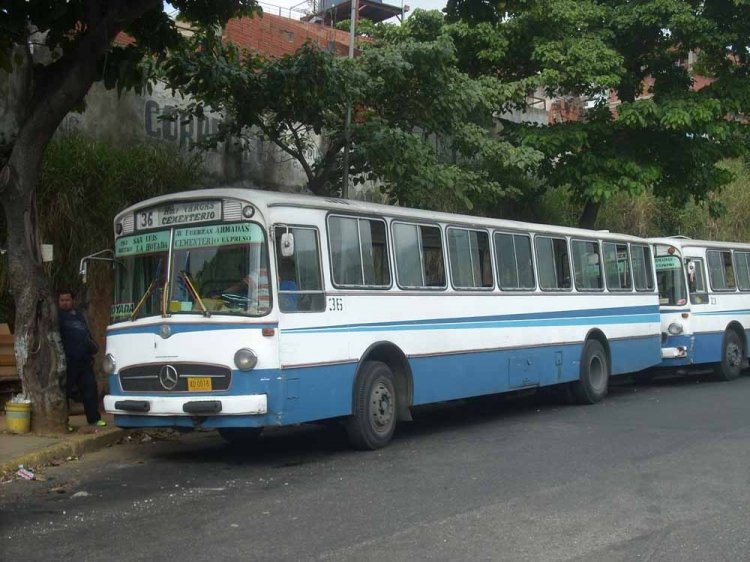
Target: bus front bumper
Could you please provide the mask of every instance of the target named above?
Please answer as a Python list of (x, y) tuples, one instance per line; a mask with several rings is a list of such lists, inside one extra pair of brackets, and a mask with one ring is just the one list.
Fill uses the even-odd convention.
[(109, 413), (123, 415), (172, 416), (219, 415), (262, 415), (267, 413), (267, 394), (241, 396), (213, 396), (209, 395), (179, 396), (175, 397), (169, 396), (137, 395), (117, 396), (107, 394), (104, 398), (104, 410)]
[(678, 346), (676, 347), (665, 347), (661, 349), (662, 359), (670, 359), (683, 358), (687, 357), (687, 346)]

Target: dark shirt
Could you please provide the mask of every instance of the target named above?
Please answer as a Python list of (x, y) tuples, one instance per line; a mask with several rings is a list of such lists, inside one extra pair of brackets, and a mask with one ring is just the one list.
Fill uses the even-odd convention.
[(93, 345), (88, 327), (82, 314), (75, 311), (65, 311), (59, 310), (59, 326), (61, 337), (67, 360), (70, 362), (84, 362), (91, 361)]

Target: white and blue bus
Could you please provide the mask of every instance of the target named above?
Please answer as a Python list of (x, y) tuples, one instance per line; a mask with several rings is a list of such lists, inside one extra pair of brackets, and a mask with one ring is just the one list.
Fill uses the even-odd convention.
[(662, 366), (672, 371), (707, 367), (714, 369), (719, 380), (734, 380), (747, 364), (750, 335), (750, 244), (694, 240), (682, 237), (651, 239), (654, 250), (662, 320)]
[(242, 189), (225, 188), (189, 192), (152, 199), (126, 209), (115, 218), (115, 291), (105, 362), (110, 392), (104, 403), (120, 427), (216, 428), (228, 441), (249, 441), (263, 428), (335, 418), (344, 420), (353, 445), (369, 450), (388, 444), (398, 420), (409, 420), (412, 406), (503, 392), (556, 385), (580, 403), (596, 403), (607, 394), (610, 376), (646, 369), (661, 362), (659, 303), (651, 245), (633, 236), (426, 211), (352, 201)]

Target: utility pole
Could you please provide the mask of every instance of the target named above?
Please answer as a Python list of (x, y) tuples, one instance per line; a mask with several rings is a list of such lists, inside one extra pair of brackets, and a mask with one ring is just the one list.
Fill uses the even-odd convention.
[[(345, 124), (345, 145), (343, 161), (343, 184), (342, 195), (344, 199), (349, 199), (349, 162), (350, 140), (350, 135), (352, 111), (351, 101), (347, 101), (347, 110)], [(358, 0), (351, 0), (350, 33), (349, 58), (354, 59), (355, 32), (356, 28), (356, 19), (358, 15)]]

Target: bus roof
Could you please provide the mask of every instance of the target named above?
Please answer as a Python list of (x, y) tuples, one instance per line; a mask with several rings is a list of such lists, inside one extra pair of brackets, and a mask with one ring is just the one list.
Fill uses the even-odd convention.
[(647, 240), (651, 243), (667, 245), (671, 245), (680, 250), (687, 248), (732, 249), (750, 250), (750, 243), (718, 241), (692, 239), (682, 236), (671, 236), (673, 237), (651, 238)]
[(142, 201), (125, 209), (118, 213), (115, 220), (121, 220), (124, 216), (139, 210), (179, 200), (199, 200), (223, 198), (233, 198), (246, 200), (257, 207), (265, 214), (265, 210), (276, 207), (294, 207), (314, 209), (330, 212), (360, 214), (415, 220), (427, 223), (444, 223), (487, 228), (506, 229), (589, 238), (599, 238), (638, 242), (646, 242), (644, 238), (623, 234), (577, 228), (534, 223), (425, 210), (339, 198), (231, 187), (208, 188), (169, 194)]

